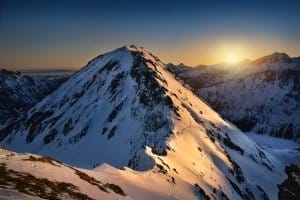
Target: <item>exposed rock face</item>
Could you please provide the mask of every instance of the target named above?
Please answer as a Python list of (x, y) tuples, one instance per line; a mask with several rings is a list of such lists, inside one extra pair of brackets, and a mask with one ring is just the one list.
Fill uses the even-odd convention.
[(279, 185), (278, 184), (279, 191), (278, 195), (278, 199), (283, 200), (294, 200), (299, 198), (300, 196), (300, 181), (299, 183), (300, 177), (300, 166), (294, 165), (290, 165), (292, 166), (287, 166), (285, 169), (285, 171), (288, 176), (288, 178), (283, 182)]

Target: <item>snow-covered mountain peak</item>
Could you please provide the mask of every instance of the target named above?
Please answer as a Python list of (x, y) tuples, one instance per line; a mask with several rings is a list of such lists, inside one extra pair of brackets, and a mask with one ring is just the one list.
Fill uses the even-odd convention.
[(289, 63), (293, 62), (293, 59), (289, 57), (289, 55), (285, 53), (281, 53), (277, 52), (273, 53), (273, 54), (262, 57), (252, 62), (255, 64), (259, 64), (276, 63)]
[(212, 107), (229, 120), (233, 122), (242, 130), (247, 132), (251, 131), (268, 134), (278, 137), (299, 140), (300, 135), (299, 100), (300, 95), (299, 90), (300, 61), (299, 58), (290, 58), (286, 53), (276, 53), (263, 57), (253, 62), (241, 63), (237, 63), (232, 66), (215, 65), (206, 67), (188, 68), (184, 68), (177, 66), (169, 65), (170, 70), (192, 87), (196, 93), (210, 103)]
[[(58, 159), (64, 160), (70, 152), (76, 152), (77, 146), (87, 145), (92, 147), (82, 154), (86, 157), (81, 160), (68, 157), (66, 161), (75, 164), (83, 164), (90, 167), (99, 163), (106, 162), (118, 167), (128, 166), (141, 169), (148, 168), (154, 165), (143, 161), (143, 166), (137, 166), (137, 153), (146, 146), (150, 146), (156, 154), (165, 154), (167, 146), (166, 140), (171, 133), (172, 124), (171, 117), (176, 110), (167, 87), (168, 83), (163, 73), (169, 73), (164, 70), (164, 65), (159, 59), (140, 47), (132, 46), (126, 46), (94, 58), (83, 68), (70, 77), (68, 81), (57, 90), (28, 112), (25, 125), (15, 125), (19, 127), (10, 127), (2, 132), (2, 136), (7, 136), (12, 129), (24, 129), (24, 145), (17, 145), (21, 149), (26, 146), (34, 152), (49, 153), (47, 146), (51, 149), (56, 149), (50, 155), (57, 155), (56, 150), (67, 149)], [(92, 156), (86, 156), (100, 146), (107, 149), (108, 155), (96, 155), (96, 159)], [(124, 145), (125, 150), (120, 153), (115, 150), (116, 145)], [(117, 152), (122, 158), (116, 156)], [(17, 138), (15, 142), (19, 144)]]
[[(164, 191), (172, 191), (177, 199), (211, 198), (222, 199), (263, 199), (266, 195), (273, 199), (277, 196), (277, 184), (284, 180), (283, 166), (280, 162), (263, 150), (234, 126), (224, 120), (214, 111), (179, 81), (174, 76), (165, 65), (155, 56), (141, 47), (129, 46), (96, 57), (83, 68), (70, 77), (61, 87), (30, 110), (24, 118), (23, 122), (0, 132), (0, 146), (20, 152), (25, 151), (50, 156), (56, 159), (78, 167), (93, 168), (105, 163), (121, 169), (128, 166), (132, 169), (147, 172), (134, 172), (127, 175), (131, 177), (144, 177), (156, 184)], [(261, 179), (272, 176), (272, 181)], [(160, 199), (168, 199), (172, 197), (168, 196)]]

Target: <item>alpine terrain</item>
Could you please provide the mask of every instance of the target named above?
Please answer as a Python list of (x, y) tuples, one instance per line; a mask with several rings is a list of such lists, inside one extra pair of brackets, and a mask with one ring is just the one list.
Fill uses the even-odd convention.
[(197, 94), (206, 101), (223, 116), (228, 119), (236, 125), (243, 131), (249, 132), (250, 131), (261, 134), (268, 134), (272, 136), (298, 140), (300, 139), (300, 57), (292, 58), (283, 53), (274, 53), (274, 54), (260, 58), (254, 61), (247, 60), (233, 64), (221, 64), (210, 66), (201, 65), (197, 67), (187, 67), (182, 64), (177, 66), (169, 63), (168, 68), (187, 83), (194, 91)]
[[(75, 73), (56, 90), (30, 109), (26, 114), (19, 117), (16, 123), (0, 131), (0, 146), (9, 150), (1, 150), (0, 159), (0, 186), (6, 194), (18, 196), (26, 195), (26, 198), (91, 199), (240, 199), (277, 199), (291, 193), (288, 187), (280, 187), (288, 178), (284, 171), (284, 165), (272, 155), (265, 151), (232, 124), (225, 120), (179, 81), (175, 77), (170, 68), (144, 48), (133, 46), (120, 48), (95, 58), (80, 70)], [(291, 97), (285, 97), (292, 103), (295, 99), (295, 89), (291, 83), (281, 87), (289, 89)], [(278, 64), (277, 69), (298, 71), (292, 62), (283, 66)], [(256, 74), (271, 66), (269, 63), (260, 64)], [(24, 186), (20, 185), (25, 180), (31, 180)], [(216, 79), (206, 79), (209, 84)], [(296, 123), (291, 129), (298, 128)], [(10, 151), (31, 153), (15, 153)]]
[(34, 105), (41, 100), (47, 95), (57, 88), (62, 82), (66, 80), (66, 77), (53, 78), (49, 79), (43, 78), (35, 79), (34, 77), (26, 75), (20, 72), (16, 71), (11, 71), (4, 69), (0, 69), (0, 130), (4, 127), (15, 121), (18, 117), (18, 116), (27, 111)]

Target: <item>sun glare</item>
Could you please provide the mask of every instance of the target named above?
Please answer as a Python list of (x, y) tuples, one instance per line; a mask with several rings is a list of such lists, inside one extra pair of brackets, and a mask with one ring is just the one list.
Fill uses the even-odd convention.
[(227, 58), (227, 62), (230, 64), (233, 64), (237, 62), (238, 61), (237, 57), (233, 55), (229, 55)]
[(227, 39), (225, 42), (225, 38), (223, 42), (222, 40), (219, 44), (216, 45), (215, 49), (213, 49), (216, 54), (215, 58), (213, 59), (217, 60), (215, 62), (231, 64), (236, 64), (245, 59), (248, 58), (251, 52), (242, 42), (233, 40), (234, 39)]

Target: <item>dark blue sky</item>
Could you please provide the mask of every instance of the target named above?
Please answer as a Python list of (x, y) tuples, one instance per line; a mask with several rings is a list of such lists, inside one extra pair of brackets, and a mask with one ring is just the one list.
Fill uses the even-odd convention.
[(265, 0), (239, 1), (188, 1), (168, 0), (160, 1), (156, 0), (148, 1), (137, 0), (125, 1), (90, 1), (26, 0), (22, 1), (8, 0), (0, 0), (0, 67), (11, 68), (15, 67), (26, 68), (48, 67), (63, 68), (68, 67), (77, 68), (83, 65), (89, 60), (99, 54), (127, 44), (134, 44), (142, 46), (159, 56), (163, 61), (176, 63), (183, 62), (190, 65), (203, 64), (211, 64), (224, 61), (229, 57), (240, 59), (248, 58), (253, 59), (277, 51), (286, 52), (292, 56), (300, 56), (300, 1), (269, 1)]

